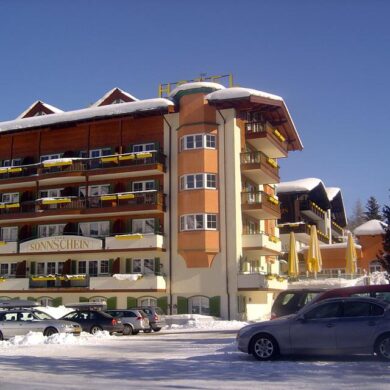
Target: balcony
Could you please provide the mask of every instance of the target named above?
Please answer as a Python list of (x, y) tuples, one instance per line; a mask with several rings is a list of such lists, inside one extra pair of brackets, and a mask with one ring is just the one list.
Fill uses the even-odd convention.
[(140, 212), (157, 211), (165, 211), (165, 196), (162, 192), (155, 190), (150, 191), (117, 193), (84, 198), (80, 197), (62, 197), (44, 198), (18, 203), (0, 203), (0, 220), (35, 218), (43, 219), (47, 216), (60, 215), (100, 214), (105, 213)]
[(287, 288), (287, 279), (273, 275), (266, 275), (258, 273), (240, 273), (238, 276), (238, 289), (243, 291), (247, 290), (269, 290), (273, 291), (284, 290)]
[(280, 182), (279, 173), (279, 167), (274, 159), (267, 156), (261, 152), (257, 151), (253, 152), (241, 153), (240, 157), (241, 167), (241, 172), (250, 179), (254, 182), (258, 184), (272, 184)]
[[(127, 290), (150, 291), (166, 291), (167, 284), (165, 279), (163, 275), (147, 274), (142, 275), (138, 274), (118, 274), (118, 275), (102, 277), (95, 277), (91, 278), (90, 283), (90, 289), (97, 290), (101, 289), (118, 290)], [(123, 280), (116, 279), (118, 278), (123, 279)]]
[(243, 249), (247, 252), (255, 252), (259, 255), (279, 255), (281, 251), (281, 242), (279, 238), (272, 236), (266, 234), (262, 232), (255, 234), (246, 234), (242, 235), (242, 245)]
[(312, 220), (314, 221), (323, 222), (325, 219), (326, 215), (326, 211), (321, 208), (315, 203), (309, 200), (299, 201), (299, 205), (301, 213), (307, 216)]
[(241, 201), (242, 211), (246, 214), (256, 219), (279, 219), (281, 215), (280, 210), (279, 201), (273, 196), (261, 191), (256, 192), (252, 191), (250, 192), (241, 192)]
[(344, 235), (344, 229), (339, 225), (333, 221), (331, 223), (332, 234), (333, 232), (336, 237), (339, 237)]
[(29, 288), (33, 289), (36, 288), (54, 288), (58, 289), (69, 288), (88, 288), (90, 284), (90, 277), (87, 275), (47, 275), (43, 276), (29, 276)]
[[(280, 235), (286, 234), (290, 234), (290, 232), (294, 232), (296, 239), (301, 242), (308, 244), (310, 240), (310, 224), (303, 222), (297, 222), (295, 223), (291, 223), (281, 224), (278, 226)], [(320, 241), (325, 243), (329, 243), (329, 237), (323, 232), (317, 229), (317, 236)]]
[(247, 142), (253, 146), (257, 150), (261, 150), (268, 156), (272, 158), (279, 158), (286, 157), (288, 153), (287, 142), (283, 135), (276, 129), (272, 127), (269, 123), (255, 122), (249, 122), (245, 124), (245, 133)]
[(159, 234), (140, 234), (137, 233), (133, 234), (119, 234), (115, 236), (111, 237), (106, 237), (105, 242), (105, 249), (111, 250), (112, 249), (139, 250), (161, 249), (165, 249), (165, 240), (163, 235)]
[(13, 242), (1, 241), (0, 239), (0, 254), (11, 253), (17, 253), (18, 247), (18, 246), (17, 242)]
[(128, 177), (135, 176), (141, 171), (147, 171), (151, 174), (160, 174), (165, 171), (165, 164), (166, 156), (158, 151), (150, 151), (139, 153), (128, 153), (118, 154), (96, 158), (62, 158), (55, 160), (47, 160), (41, 163), (27, 165), (7, 167), (0, 167), (0, 187), (9, 186), (10, 182), (17, 189), (19, 182), (25, 185), (30, 182), (34, 185), (37, 180), (40, 184), (52, 184), (66, 182), (77, 176), (85, 177), (90, 176), (96, 179), (107, 177), (113, 178)]

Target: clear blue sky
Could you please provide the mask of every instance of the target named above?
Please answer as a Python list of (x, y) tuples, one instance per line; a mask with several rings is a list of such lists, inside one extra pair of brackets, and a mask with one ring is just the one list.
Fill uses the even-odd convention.
[(389, 204), (390, 172), (389, 150), (390, 140), (390, 0), (272, 0), (220, 0), (211, 1), (157, 0), (130, 1), (122, 0), (99, 1), (75, 0), (0, 0), (0, 121), (13, 119), (38, 98), (64, 110), (82, 108), (99, 99), (106, 91), (117, 86), (140, 98), (156, 97), (158, 83), (198, 77), (201, 72), (210, 75), (232, 73), (237, 84), (280, 95), (285, 99), (304, 145), (304, 151), (291, 153), (288, 159), (281, 162), (281, 177), (283, 181), (307, 177), (319, 177), (328, 186), (341, 187), (348, 214), (359, 198), (364, 206), (369, 196), (374, 195), (381, 205)]

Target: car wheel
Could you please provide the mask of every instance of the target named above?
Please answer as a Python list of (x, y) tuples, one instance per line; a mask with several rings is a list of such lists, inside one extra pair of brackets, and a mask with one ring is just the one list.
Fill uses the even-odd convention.
[(53, 335), (58, 333), (57, 329), (56, 329), (52, 327), (45, 329), (44, 334), (44, 336), (49, 337)]
[(250, 351), (256, 359), (261, 360), (270, 360), (274, 359), (279, 356), (279, 349), (278, 345), (276, 341), (272, 336), (264, 334), (260, 334), (255, 337), (251, 343), (251, 347)]
[(158, 332), (162, 329), (159, 327), (154, 327), (152, 328), (154, 332)]
[(125, 325), (123, 331), (123, 335), (130, 335), (134, 334), (133, 329), (130, 325)]
[(90, 332), (92, 334), (96, 334), (98, 332), (103, 330), (100, 326), (96, 325), (95, 325), (91, 327)]
[(376, 353), (380, 359), (388, 361), (390, 360), (390, 334), (386, 334), (384, 335), (383, 335), (377, 340), (375, 350)]
[(151, 333), (152, 329), (150, 328), (146, 329), (144, 329), (143, 332), (146, 333)]

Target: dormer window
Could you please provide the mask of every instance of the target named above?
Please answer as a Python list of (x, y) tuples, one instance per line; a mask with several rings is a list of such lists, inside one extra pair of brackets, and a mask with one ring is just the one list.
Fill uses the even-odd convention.
[(39, 111), (32, 116), (41, 116), (46, 115), (48, 114), (43, 111)]
[(116, 99), (112, 101), (112, 104), (117, 104), (124, 103), (126, 102), (122, 99)]

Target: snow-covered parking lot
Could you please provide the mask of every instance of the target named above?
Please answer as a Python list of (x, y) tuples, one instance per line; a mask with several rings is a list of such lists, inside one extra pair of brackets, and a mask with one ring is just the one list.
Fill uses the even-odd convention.
[(109, 336), (105, 334), (94, 336), (84, 334), (77, 338), (70, 336), (63, 338), (56, 335), (49, 339), (37, 334), (14, 340), (0, 342), (0, 365), (1, 369), (0, 390), (17, 389), (117, 389), (122, 388), (153, 389), (245, 389), (249, 388), (266, 389), (388, 389), (390, 381), (390, 363), (377, 361), (374, 357), (325, 358), (285, 359), (272, 362), (257, 362), (252, 357), (237, 351), (235, 345), (235, 331), (227, 327), (216, 330), (208, 330), (196, 328), (162, 330), (160, 333), (142, 334), (135, 336)]

